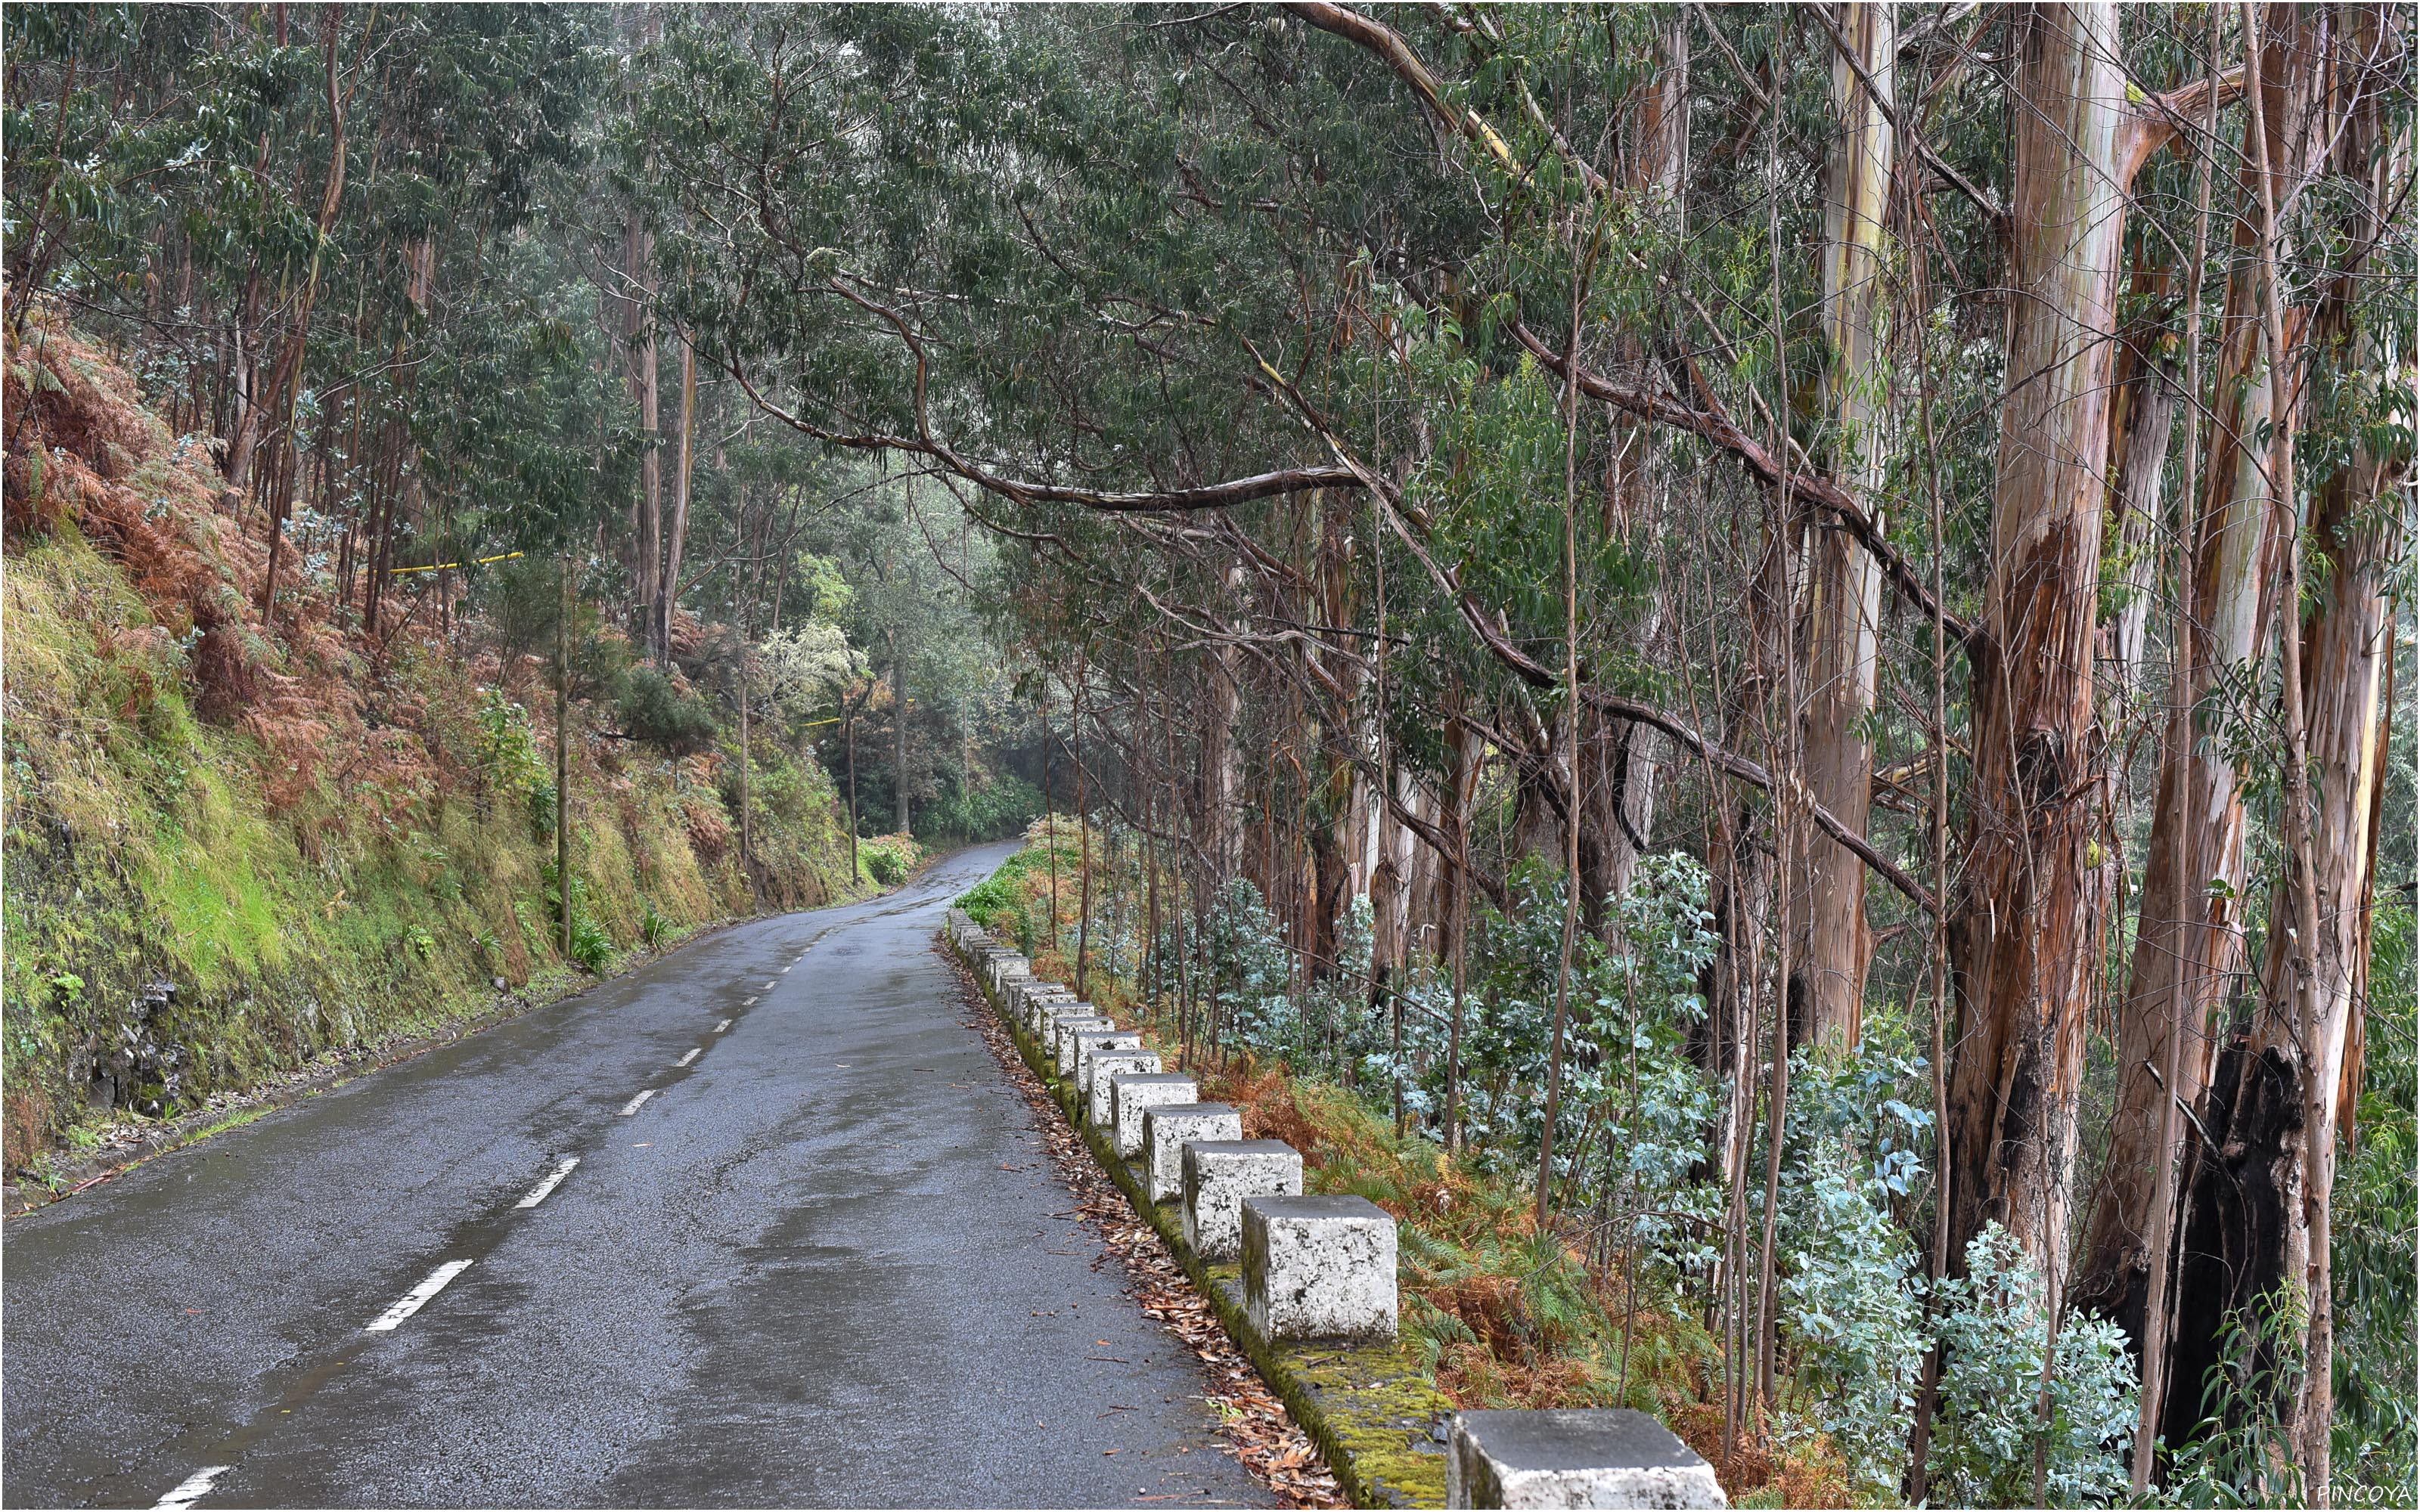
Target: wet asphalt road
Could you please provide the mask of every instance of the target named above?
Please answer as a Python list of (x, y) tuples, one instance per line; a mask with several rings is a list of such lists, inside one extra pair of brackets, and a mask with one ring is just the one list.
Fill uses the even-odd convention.
[[(954, 856), (899, 895), (737, 927), (619, 980), (155, 1162), (0, 1229), (0, 1407), (7, 1504), (147, 1506), (223, 1465), (194, 1505), (922, 1505), (1266, 1504), (1270, 1499), (1224, 1454), (1191, 1355), (1120, 1294), (1123, 1273), (1071, 1214), (1029, 1107), (991, 1060), (930, 942), (948, 901), (1006, 856), (1001, 845)], [(447, 1286), (387, 1332), (367, 1329), (444, 1266), (468, 1259)], [(573, 1156), (579, 1165), (535, 1207), (516, 1206)]]

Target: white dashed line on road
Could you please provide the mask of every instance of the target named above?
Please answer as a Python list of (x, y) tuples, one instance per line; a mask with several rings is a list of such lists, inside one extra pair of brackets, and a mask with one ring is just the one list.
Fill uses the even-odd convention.
[(702, 1054), (702, 1047), (693, 1047), (682, 1056), (675, 1064), (676, 1068), (686, 1068)]
[(765, 989), (769, 990), (773, 988), (777, 985), (777, 980), (768, 980), (764, 984)]
[(723, 1018), (716, 1026), (712, 1032), (718, 1034), (725, 1033), (730, 1027), (733, 1022), (730, 1018)]
[(223, 1465), (206, 1467), (195, 1472), (160, 1500), (154, 1509), (188, 1509), (210, 1490), (216, 1479), (232, 1467)]
[(786, 974), (793, 967), (790, 965), (784, 965), (781, 970), (780, 974)]
[(758, 1000), (757, 995), (751, 995), (744, 1000), (743, 1007), (753, 1006)]
[(655, 1094), (655, 1089), (647, 1089), (640, 1092), (620, 1109), (618, 1116), (627, 1117), (631, 1116), (649, 1099)]
[(540, 1204), (568, 1175), (580, 1163), (578, 1156), (565, 1160), (548, 1176), (515, 1205), (517, 1209), (532, 1209)]
[(473, 1262), (468, 1258), (445, 1262), (404, 1297), (366, 1326), (365, 1332), (392, 1332), (417, 1312)]

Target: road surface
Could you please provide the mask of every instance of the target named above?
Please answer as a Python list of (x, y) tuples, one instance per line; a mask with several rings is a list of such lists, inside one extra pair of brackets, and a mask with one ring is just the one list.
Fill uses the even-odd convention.
[(1016, 1505), (1268, 1504), (1220, 1441), (1191, 1355), (1120, 1294), (1124, 1273), (1072, 1214), (1028, 1105), (989, 1057), (931, 940), (949, 900), (1005, 857), (1000, 845), (956, 856), (898, 895), (736, 927), (620, 979), (150, 1164), (0, 1230), (0, 1400), (8, 1505)]

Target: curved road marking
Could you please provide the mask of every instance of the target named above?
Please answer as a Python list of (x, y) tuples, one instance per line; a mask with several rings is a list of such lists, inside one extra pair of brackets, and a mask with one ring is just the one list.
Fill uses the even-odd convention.
[(473, 1262), (466, 1258), (445, 1262), (403, 1298), (365, 1327), (365, 1332), (391, 1332), (416, 1313)]

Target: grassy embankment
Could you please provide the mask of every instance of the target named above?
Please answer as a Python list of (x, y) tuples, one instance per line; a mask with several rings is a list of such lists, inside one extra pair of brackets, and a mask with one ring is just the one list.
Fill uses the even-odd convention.
[[(1238, 1106), (1247, 1137), (1283, 1138), (1303, 1152), (1308, 1191), (1366, 1196), (1400, 1220), (1402, 1327), (1447, 1396), (1463, 1407), (1628, 1406), (1655, 1413), (1714, 1463), (1737, 1505), (1845, 1506), (1848, 1487), (1837, 1456), (1821, 1437), (1785, 1446), (1741, 1443), (1725, 1458), (1718, 1347), (1691, 1311), (1645, 1287), (1631, 1300), (1622, 1267), (1595, 1264), (1571, 1234), (1540, 1234), (1527, 1180), (1471, 1156), (1454, 1157), (1417, 1133), (1398, 1138), (1388, 1111), (1360, 1092), (1225, 1045), (1212, 1053), (1196, 1044), (1189, 1064), (1206, 1097)], [(1076, 821), (1061, 816), (1055, 829), (1034, 825), (1022, 850), (960, 901), (980, 924), (1019, 942), (1045, 978), (1073, 981), (1083, 849)], [(1087, 995), (1106, 1012), (1135, 1026), (1174, 1065), (1186, 1052), (1172, 1005), (1147, 1001), (1130, 977), (1111, 974), (1096, 950), (1088, 964)], [(1094, 926), (1107, 913), (1096, 889)], [(1058, 930), (1051, 929), (1054, 867)]]
[(502, 983), (534, 1002), (732, 917), (859, 895), (913, 864), (912, 841), (867, 841), (856, 877), (825, 773), (768, 741), (754, 750), (753, 895), (740, 869), (731, 797), (737, 753), (722, 742), (682, 759), (599, 733), (612, 714), (577, 705), (571, 777), (575, 929), (570, 961), (556, 949), (551, 702), (542, 660), (497, 649), (466, 598), (440, 604), (433, 574), (388, 595), (386, 635), (366, 638), (334, 599), (329, 551), (303, 549), (299, 576), (282, 580), (276, 625), (259, 624), (266, 524), (222, 508), (209, 451), (198, 438), (172, 438), (120, 369), (61, 325), (41, 326), (7, 356), (5, 841), (5, 982), (0, 984), (7, 1167), (39, 1180), (113, 1124), (170, 1119), (331, 1054), (360, 1053), (495, 1009)]

